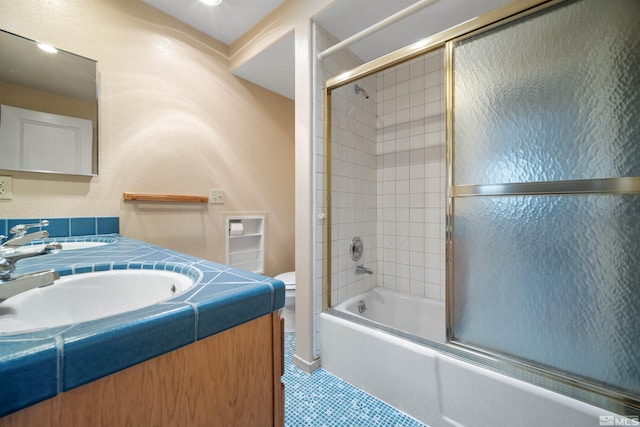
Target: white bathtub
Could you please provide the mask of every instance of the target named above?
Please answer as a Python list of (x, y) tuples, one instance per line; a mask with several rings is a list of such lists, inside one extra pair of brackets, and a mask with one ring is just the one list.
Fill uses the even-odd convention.
[[(335, 307), (339, 311), (348, 313), (412, 335), (439, 342), (444, 343), (446, 338), (445, 327), (445, 306), (443, 301), (412, 295), (391, 290), (386, 288), (378, 287), (350, 299)], [(364, 311), (359, 310), (363, 302), (365, 307)]]
[[(532, 426), (599, 426), (599, 416), (615, 415), (610, 412), (568, 397), (460, 360), (442, 351), (443, 345), (428, 346), (429, 341), (444, 342), (444, 307), (442, 302), (417, 297), (413, 302), (410, 296), (385, 289), (376, 288), (334, 307), (334, 312), (320, 314), (321, 363), (324, 369), (386, 402), (431, 427), (448, 426), (492, 426), (503, 425)], [(412, 335), (424, 338), (420, 344), (391, 332), (389, 326), (378, 328), (372, 321), (378, 323), (391, 322), (406, 338)], [(363, 299), (368, 308), (359, 314), (358, 304)], [(415, 329), (414, 323), (430, 324), (425, 330)], [(424, 311), (426, 306), (433, 313), (411, 312), (410, 309)]]

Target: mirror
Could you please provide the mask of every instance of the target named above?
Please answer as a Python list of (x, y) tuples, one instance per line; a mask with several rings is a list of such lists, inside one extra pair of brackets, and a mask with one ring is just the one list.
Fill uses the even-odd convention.
[(97, 151), (98, 107), (96, 76), (96, 61), (53, 48), (46, 51), (35, 41), (4, 31), (0, 29), (0, 169), (23, 171), (92, 176), (97, 175), (98, 169)]

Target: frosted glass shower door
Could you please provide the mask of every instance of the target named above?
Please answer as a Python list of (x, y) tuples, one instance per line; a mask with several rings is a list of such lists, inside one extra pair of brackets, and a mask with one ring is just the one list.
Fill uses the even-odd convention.
[(450, 279), (450, 341), (585, 384), (590, 390), (610, 391), (622, 400), (640, 402), (640, 194), (640, 2), (636, 0), (580, 0), (562, 2), (506, 24), (451, 43), (453, 90), (452, 174), (450, 207), (452, 275)]

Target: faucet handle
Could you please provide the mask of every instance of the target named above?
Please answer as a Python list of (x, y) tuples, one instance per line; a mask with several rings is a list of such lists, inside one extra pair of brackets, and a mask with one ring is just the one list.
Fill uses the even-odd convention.
[(35, 227), (45, 227), (49, 225), (49, 221), (47, 220), (42, 220), (38, 223), (30, 224), (20, 224), (16, 225), (10, 229), (10, 233), (14, 234), (17, 237), (23, 236), (28, 230), (29, 229)]
[(5, 258), (0, 258), (0, 279), (6, 279), (10, 277), (15, 268), (15, 264), (9, 260)]
[(62, 245), (57, 242), (53, 242), (46, 244), (43, 249), (33, 252), (19, 252), (0, 257), (0, 279), (5, 280), (9, 278), (14, 271), (16, 262), (22, 259), (34, 257), (42, 255), (53, 254), (57, 253), (62, 249)]

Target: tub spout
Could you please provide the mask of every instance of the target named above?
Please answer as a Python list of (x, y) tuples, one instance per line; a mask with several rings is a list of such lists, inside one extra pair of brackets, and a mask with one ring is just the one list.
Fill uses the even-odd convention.
[(356, 267), (356, 274), (367, 274), (371, 275), (374, 274), (373, 270), (372, 270), (369, 268), (365, 267), (362, 265)]

